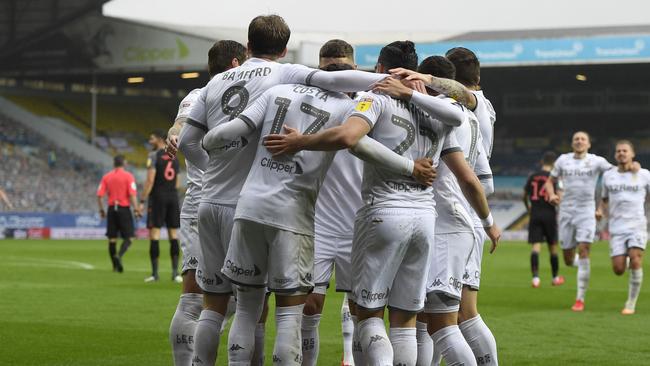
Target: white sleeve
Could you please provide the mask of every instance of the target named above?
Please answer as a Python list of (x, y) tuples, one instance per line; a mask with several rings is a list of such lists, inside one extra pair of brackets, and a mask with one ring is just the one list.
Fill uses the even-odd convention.
[(193, 107), (196, 103), (196, 101), (201, 93), (201, 90), (194, 90), (187, 95), (180, 103), (176, 119), (177, 120), (181, 118), (188, 118)]
[(464, 108), (462, 105), (451, 98), (440, 98), (413, 91), (411, 102), (417, 105), (428, 113), (434, 118), (446, 125), (455, 127), (460, 125), (465, 120), (466, 116)]
[(261, 129), (263, 124), (269, 99), (272, 92), (268, 90), (255, 100), (255, 102), (246, 108), (237, 118), (233, 120), (215, 127), (208, 132), (203, 139), (202, 145), (205, 150), (209, 151), (222, 146), (229, 142), (244, 136), (248, 136), (255, 131)]
[(558, 178), (562, 176), (562, 169), (561, 165), (563, 161), (563, 156), (565, 155), (562, 155), (555, 161), (552, 169), (550, 173), (550, 176), (554, 178)]
[(194, 126), (207, 132), (208, 129), (207, 118), (206, 99), (208, 87), (206, 85), (201, 91), (196, 101), (192, 107), (187, 123), (192, 123)]
[(494, 186), (493, 177), (490, 165), (486, 154), (483, 145), (479, 144), (478, 146), (479, 152), (476, 163), (474, 169), (475, 173), (482, 185), (484, 189), (486, 196), (494, 192)]
[(362, 71), (352, 70), (332, 71), (330, 72), (315, 70), (305, 80), (306, 85), (313, 85), (330, 91), (347, 92), (367, 91), (373, 88), (373, 85), (389, 76), (388, 75)]
[(605, 158), (601, 157), (599, 157), (599, 165), (601, 172), (604, 172), (612, 168), (614, 166), (608, 162)]
[(646, 178), (646, 190), (647, 194), (650, 194), (650, 171), (644, 169), (645, 174), (644, 174)]
[(209, 158), (206, 151), (201, 146), (201, 141), (205, 134), (204, 130), (189, 123), (190, 121), (187, 122), (181, 130), (179, 137), (179, 150), (184, 154), (186, 159), (200, 170), (205, 171), (206, 169)]
[(349, 150), (354, 155), (363, 160), (374, 165), (387, 169), (395, 173), (408, 176), (412, 175), (414, 167), (414, 162), (411, 160), (399, 155), (381, 143), (367, 136), (365, 136), (357, 142), (359, 143)]
[(383, 104), (382, 97), (373, 93), (364, 93), (359, 99), (350, 116), (354, 116), (359, 117), (365, 120), (369, 125), (372, 130), (375, 124), (378, 120), (381, 114)]
[(453, 128), (449, 128), (445, 136), (442, 149), (440, 155), (440, 157), (450, 153), (457, 152), (462, 152), (462, 149), (459, 144), (456, 138), (456, 135)]

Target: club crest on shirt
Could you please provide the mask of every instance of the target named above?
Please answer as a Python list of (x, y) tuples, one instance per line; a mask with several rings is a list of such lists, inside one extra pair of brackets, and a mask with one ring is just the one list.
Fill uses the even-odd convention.
[(363, 98), (361, 99), (360, 99), (355, 108), (356, 111), (361, 112), (365, 112), (369, 110), (373, 102), (373, 98)]

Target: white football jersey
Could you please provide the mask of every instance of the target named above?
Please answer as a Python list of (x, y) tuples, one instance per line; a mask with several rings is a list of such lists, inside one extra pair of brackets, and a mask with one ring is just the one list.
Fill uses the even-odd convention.
[[(186, 177), (187, 177), (186, 184), (187, 186), (183, 203), (181, 210), (180, 217), (195, 218), (198, 216), (198, 207), (201, 196), (201, 183), (203, 172), (187, 160), (185, 160), (187, 172)], [(189, 117), (191, 110), (199, 96), (201, 89), (198, 88), (191, 91), (180, 103), (176, 119)]]
[[(192, 109), (188, 123), (207, 132), (216, 126), (235, 118), (268, 89), (278, 84), (301, 83), (308, 83), (308, 79), (316, 71), (301, 65), (289, 64), (282, 64), (257, 58), (251, 58), (238, 67), (228, 70), (213, 77), (202, 90), (196, 104)], [(257, 137), (253, 135), (254, 143), (250, 144), (247, 138), (233, 141), (218, 152), (210, 154), (209, 162), (203, 177), (203, 187), (201, 201), (219, 204), (235, 205), (243, 184), (248, 174), (249, 168), (255, 156)]]
[[(302, 151), (290, 156), (273, 157), (261, 141), (257, 144), (254, 160), (238, 201), (235, 215), (235, 219), (245, 219), (301, 234), (314, 236), (314, 218), (316, 201), (327, 171), (335, 155), (335, 151)], [(262, 136), (281, 133), (283, 124), (297, 129), (304, 134), (313, 134), (321, 130), (339, 125), (344, 122), (354, 106), (354, 101), (345, 94), (326, 91), (319, 88), (296, 84), (275, 86), (267, 91), (238, 117), (261, 132)]]
[[(417, 106), (379, 94), (368, 92), (360, 94), (353, 115), (363, 118), (372, 128), (368, 135), (400, 155), (413, 160), (425, 157), (432, 158), (434, 167), (438, 166), (439, 159), (442, 154), (461, 150), (452, 132), (453, 128), (442, 123), (423, 111)], [(380, 167), (365, 162), (362, 189), (362, 197), (365, 205), (408, 208), (424, 208), (433, 209), (435, 205), (433, 198), (433, 189), (419, 184), (411, 177), (396, 174)], [(463, 108), (452, 99), (448, 99), (451, 107), (458, 108)]]
[(473, 111), (479, 122), (482, 137), (485, 151), (487, 154), (488, 161), (490, 159), (492, 152), (494, 137), (494, 125), (496, 121), (496, 113), (490, 101), (485, 96), (482, 90), (475, 91), (473, 90), (472, 92), (475, 96), (477, 100), (477, 105), (474, 111)]
[(561, 179), (563, 183), (563, 194), (560, 206), (560, 213), (571, 213), (578, 209), (582, 213), (593, 214), (585, 211), (595, 211), (595, 190), (599, 175), (613, 167), (605, 158), (592, 154), (587, 154), (583, 159), (578, 159), (574, 157), (574, 153), (564, 153), (556, 161), (550, 175), (557, 179)]
[(315, 231), (320, 234), (342, 238), (352, 239), (354, 231), (354, 224), (356, 213), (363, 203), (361, 196), (361, 190), (363, 166), (363, 161), (359, 159), (346, 150), (341, 150), (336, 153), (319, 193), (316, 204), (315, 225)]
[[(467, 232), (472, 232), (477, 220), (480, 226), (480, 220), (467, 200), (466, 200), (455, 176), (443, 160), (438, 166), (437, 177), (433, 184), (435, 196), (437, 216), (435, 234)], [(454, 128), (454, 134), (469, 166), (473, 169), (477, 175), (486, 174), (486, 168), (489, 172), (489, 166), (483, 146), (481, 133), (478, 120), (472, 112), (466, 111), (467, 118), (459, 127)], [(470, 218), (458, 212), (457, 205), (461, 205)]]
[(650, 171), (643, 169), (636, 173), (630, 172), (621, 172), (617, 169), (611, 169), (603, 174), (602, 189), (602, 198), (608, 198), (609, 216), (609, 230), (611, 234), (621, 234), (634, 233), (647, 230), (647, 220), (645, 214), (644, 204), (646, 199), (646, 195), (650, 192)]

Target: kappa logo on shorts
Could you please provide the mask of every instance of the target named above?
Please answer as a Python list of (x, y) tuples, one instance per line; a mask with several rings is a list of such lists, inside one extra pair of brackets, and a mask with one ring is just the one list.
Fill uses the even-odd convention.
[(357, 342), (353, 342), (353, 351), (356, 352), (362, 352), (361, 342), (359, 341), (355, 341)]
[(432, 283), (430, 287), (439, 287), (443, 286), (443, 285), (442, 281), (438, 278), (436, 278)]
[(285, 278), (275, 278), (274, 277), (273, 282), (280, 285), (288, 284), (287, 283), (291, 282), (291, 279)]
[(386, 299), (388, 298), (390, 290), (388, 287), (385, 292), (374, 293), (365, 289), (362, 289), (361, 293), (361, 297), (363, 300), (370, 301), (376, 301)]
[(227, 260), (225, 266), (225, 268), (229, 270), (232, 274), (239, 276), (243, 276), (252, 277), (257, 276), (261, 274), (261, 270), (254, 264), (252, 269), (246, 269), (242, 267), (236, 265), (236, 264), (229, 260)]
[(198, 261), (196, 257), (191, 257), (188, 262), (189, 265), (194, 266), (198, 265)]
[(281, 363), (282, 361), (282, 359), (276, 355), (274, 353), (273, 358), (273, 363)]
[(470, 278), (470, 276), (468, 272), (466, 270), (463, 275), (463, 280), (469, 280)]
[(301, 281), (306, 282), (311, 282), (312, 280), (312, 274), (310, 273), (308, 273), (304, 276), (300, 276), (301, 280)]
[(372, 336), (368, 345), (368, 349), (373, 343), (378, 342), (384, 339), (385, 338), (380, 335), (374, 335), (376, 336)]
[(195, 356), (192, 360), (192, 365), (195, 366), (193, 365), (203, 364), (202, 360), (197, 356)]

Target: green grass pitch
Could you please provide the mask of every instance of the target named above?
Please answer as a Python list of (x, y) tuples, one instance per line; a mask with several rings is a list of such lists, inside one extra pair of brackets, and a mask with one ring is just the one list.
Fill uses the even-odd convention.
[[(0, 365), (172, 365), (168, 335), (168, 327), (180, 293), (180, 285), (171, 282), (166, 242), (161, 242), (161, 282), (153, 284), (142, 283), (148, 272), (148, 242), (137, 240), (124, 258), (125, 274), (111, 273), (105, 241), (1, 240), (0, 247)], [(647, 283), (642, 291), (635, 316), (623, 317), (620, 312), (627, 295), (627, 275), (618, 278), (611, 272), (606, 243), (595, 244), (592, 260), (592, 276), (584, 313), (575, 314), (570, 310), (575, 294), (575, 269), (562, 266), (561, 270), (568, 282), (560, 288), (551, 287), (547, 251), (541, 257), (542, 288), (530, 288), (528, 245), (521, 243), (503, 243), (495, 254), (485, 256), (479, 310), (497, 339), (500, 364), (508, 365), (650, 365), (650, 295)], [(341, 349), (339, 313), (342, 295), (330, 291), (321, 325), (321, 351), (319, 365), (340, 365)], [(272, 311), (267, 328), (266, 348), (267, 364), (271, 355), (273, 338)], [(226, 354), (223, 339), (219, 354), (219, 365), (225, 365)]]

